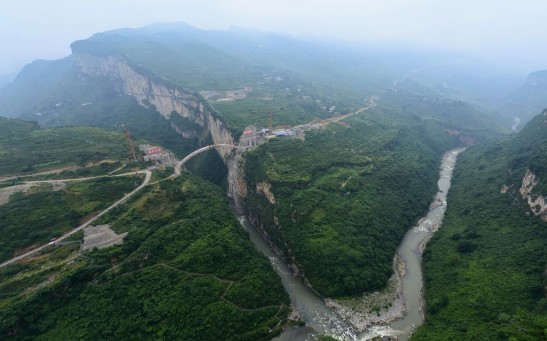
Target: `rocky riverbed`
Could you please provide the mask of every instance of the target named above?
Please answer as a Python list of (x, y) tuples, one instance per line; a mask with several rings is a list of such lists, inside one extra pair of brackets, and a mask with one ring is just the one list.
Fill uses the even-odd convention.
[(360, 298), (344, 300), (326, 300), (327, 305), (360, 332), (359, 339), (366, 340), (380, 337), (401, 340), (407, 340), (416, 327), (422, 324), (424, 319), (424, 301), (422, 292), (423, 282), (422, 278), (421, 257), (428, 241), (441, 225), (447, 205), (446, 198), (457, 157), (464, 149), (458, 148), (445, 153), (442, 160), (438, 184), (439, 189), (431, 204), (427, 215), (420, 220), (405, 236), (394, 259), (394, 274), (385, 290), (364, 295)]

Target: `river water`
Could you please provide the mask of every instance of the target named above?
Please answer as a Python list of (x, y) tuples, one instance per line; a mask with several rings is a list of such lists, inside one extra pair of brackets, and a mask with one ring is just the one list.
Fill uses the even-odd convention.
[(356, 329), (344, 320), (335, 312), (325, 304), (324, 300), (304, 285), (301, 279), (291, 275), (285, 263), (273, 253), (268, 245), (244, 217), (239, 217), (240, 224), (249, 234), (251, 240), (259, 251), (268, 257), (277, 273), (281, 278), (283, 286), (288, 293), (292, 304), (306, 324), (306, 327), (294, 327), (286, 329), (282, 334), (273, 340), (277, 341), (298, 340), (312, 340), (316, 334), (327, 334), (341, 340), (367, 340), (376, 336), (395, 336), (400, 340), (407, 340), (416, 327), (423, 323), (422, 273), (421, 258), (423, 245), (439, 227), (442, 222), (446, 208), (446, 196), (450, 186), (453, 171), (458, 155), (465, 149), (460, 148), (449, 151), (443, 156), (438, 183), (439, 190), (434, 199), (426, 216), (421, 219), (417, 225), (407, 232), (398, 250), (401, 259), (405, 264), (406, 272), (402, 279), (402, 293), (406, 310), (405, 317), (392, 322), (389, 326), (381, 325), (373, 326), (358, 335)]
[(441, 225), (447, 206), (446, 197), (451, 184), (452, 177), (458, 154), (462, 152), (465, 148), (458, 148), (449, 151), (443, 156), (438, 183), (438, 191), (426, 216), (421, 219), (416, 226), (407, 232), (398, 250), (400, 258), (405, 264), (405, 274), (402, 280), (402, 293), (406, 310), (405, 316), (393, 322), (388, 326), (374, 326), (368, 331), (360, 335), (360, 339), (366, 340), (375, 336), (397, 336), (398, 341), (406, 341), (414, 330), (424, 322), (422, 289), (423, 287), (422, 268), (421, 264), (423, 248), (432, 235)]
[(317, 295), (305, 285), (299, 277), (295, 277), (291, 275), (284, 261), (283, 261), (273, 253), (269, 246), (257, 232), (249, 223), (245, 217), (239, 217), (239, 221), (241, 225), (249, 234), (251, 240), (257, 249), (263, 253), (271, 262), (276, 272), (281, 278), (282, 283), (285, 289), (288, 293), (292, 304), (301, 317), (306, 322), (306, 327), (297, 327), (289, 328), (273, 340), (279, 341), (298, 340), (310, 340), (314, 335), (321, 334), (327, 334), (332, 335), (342, 340), (356, 340), (357, 338), (354, 328), (343, 320), (340, 316), (327, 307), (323, 299)]

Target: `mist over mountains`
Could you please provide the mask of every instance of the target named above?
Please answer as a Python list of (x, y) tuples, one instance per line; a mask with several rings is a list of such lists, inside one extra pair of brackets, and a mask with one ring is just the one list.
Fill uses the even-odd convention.
[[(494, 62), (447, 50), (384, 44), (367, 45), (239, 28), (206, 30), (178, 22), (104, 31), (71, 43), (69, 55), (57, 60), (37, 60), (27, 65), (14, 77), (0, 78), (0, 165), (0, 281), (0, 338), (13, 340), (75, 338), (87, 340), (137, 338), (236, 340), (268, 340), (277, 335), (284, 337), (358, 339), (380, 325), (394, 335), (412, 334), (412, 340), (531, 340), (544, 338), (547, 312), (546, 279), (547, 150), (547, 71), (530, 70), (529, 74), (498, 66)], [(412, 252), (424, 255), (424, 274), (414, 315), (425, 316), (425, 325), (409, 323), (403, 331), (384, 326), (404, 315), (405, 255), (399, 246), (431, 210), (447, 211), (443, 225), (428, 227), (433, 238)], [(439, 179), (439, 165), (451, 151), (461, 153), (454, 169), (454, 182), (445, 201), (436, 196), (439, 181), (451, 181), (451, 176)], [(84, 249), (100, 232), (105, 241)], [(421, 271), (421, 263), (406, 272)]]
[[(121, 53), (177, 85), (196, 91), (215, 90), (227, 90), (259, 82), (262, 75), (277, 70), (291, 73), (301, 81), (320, 82), (326, 89), (330, 86), (332, 91), (344, 91), (348, 97), (360, 98), (394, 82), (415, 81), (428, 88), (424, 94), (468, 101), (477, 105), (488, 111), (498, 111), (508, 123), (518, 116), (524, 124), (544, 103), (541, 85), (520, 87), (525, 76), (491, 67), (484, 61), (445, 51), (384, 48), (368, 48), (353, 44), (312, 40), (303, 40), (279, 34), (236, 28), (227, 31), (211, 30), (201, 30), (184, 23), (151, 24), (139, 29), (118, 29), (96, 34), (87, 40), (74, 42), (72, 46), (73, 52), (98, 54)], [(72, 59), (68, 58), (63, 61), (36, 62), (24, 68), (14, 83), (0, 93), (3, 99), (3, 115), (18, 116), (34, 107), (44, 95), (39, 93), (53, 90), (50, 84), (60, 84), (60, 77), (67, 73)], [(16, 89), (29, 81), (36, 94), (26, 91), (30, 98), (20, 99), (10, 93), (21, 93)], [(519, 96), (536, 105), (524, 111), (516, 112), (510, 107), (518, 104)], [(196, 75), (200, 73), (210, 75), (199, 79)], [(503, 102), (503, 108), (497, 105)]]

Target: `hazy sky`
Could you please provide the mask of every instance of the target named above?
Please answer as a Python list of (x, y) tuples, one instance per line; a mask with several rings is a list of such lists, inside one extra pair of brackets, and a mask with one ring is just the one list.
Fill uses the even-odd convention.
[(494, 57), (506, 62), (517, 61), (524, 63), (530, 71), (542, 68), (547, 69), (547, 0), (305, 0), (0, 0), (0, 75), (16, 71), (25, 64), (35, 59), (56, 59), (70, 54), (69, 45), (72, 41), (85, 38), (96, 32), (122, 27), (137, 27), (156, 22), (183, 21), (201, 28), (227, 28), (231, 25), (278, 32), (362, 41), (401, 43), (423, 46), (437, 46)]

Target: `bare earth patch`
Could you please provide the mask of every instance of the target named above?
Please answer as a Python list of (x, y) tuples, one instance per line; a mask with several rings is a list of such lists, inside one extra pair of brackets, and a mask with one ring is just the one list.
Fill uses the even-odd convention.
[(120, 235), (118, 235), (107, 225), (99, 225), (97, 226), (90, 226), (84, 229), (84, 241), (82, 245), (82, 250), (87, 250), (95, 248), (101, 249), (115, 245), (123, 244), (123, 240), (127, 234), (127, 232)]
[(11, 195), (20, 192), (26, 193), (33, 185), (31, 184), (20, 184), (22, 185), (18, 185), (2, 188), (0, 190), (0, 205), (3, 205), (8, 203)]

